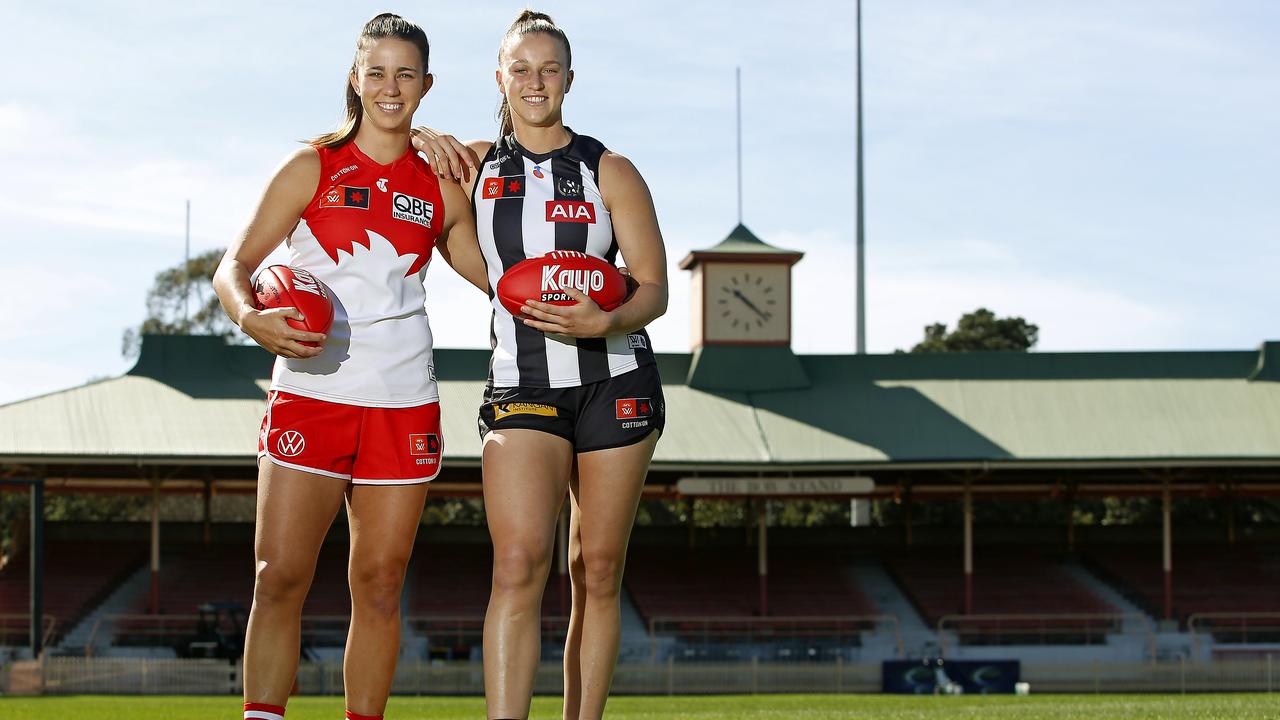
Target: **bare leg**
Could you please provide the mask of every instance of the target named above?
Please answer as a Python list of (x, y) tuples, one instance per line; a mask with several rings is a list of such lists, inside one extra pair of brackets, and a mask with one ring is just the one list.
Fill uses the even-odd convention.
[(300, 621), (303, 602), (313, 579), (319, 548), (341, 504), (347, 481), (282, 467), (264, 459), (259, 468), (255, 538), (255, 584), (253, 601), (247, 627), (244, 661), (244, 700), (250, 702), (284, 706), (296, 678), (300, 649)]
[(349, 570), (352, 604), (352, 617), (344, 658), (344, 680), (347, 709), (362, 715), (382, 715), (390, 692), (400, 648), (402, 586), (429, 486), (423, 484), (387, 486), (352, 485), (348, 495), (348, 513), (351, 531), (351, 547)]
[[(658, 437), (653, 432), (645, 440), (630, 446), (584, 453), (577, 455), (578, 483), (576, 495), (576, 535), (571, 535), (570, 548), (577, 547), (577, 558), (573, 558), (580, 569), (572, 575), (575, 610), (581, 596), (582, 616), (578, 654), (577, 715), (568, 715), (572, 699), (566, 695), (566, 717), (595, 720), (602, 717), (618, 656), (620, 640), (620, 592), (627, 547), (643, 484)], [(566, 657), (566, 669), (572, 662)]]
[(490, 718), (527, 718), (540, 652), (540, 606), (550, 567), (556, 520), (564, 498), (573, 456), (570, 444), (561, 437), (533, 430), (497, 430), (486, 436), (483, 447), (483, 488), (487, 520), (494, 550), (493, 583), (484, 626), (483, 653), (487, 712)]
[(583, 619), (585, 608), (585, 597), (582, 590), (585, 581), (581, 547), (580, 520), (581, 510), (578, 504), (579, 488), (576, 470), (570, 481), (570, 511), (568, 549), (568, 563), (571, 582), (571, 606), (564, 653), (564, 693), (563, 718), (578, 718), (581, 699), (581, 678), (580, 657)]

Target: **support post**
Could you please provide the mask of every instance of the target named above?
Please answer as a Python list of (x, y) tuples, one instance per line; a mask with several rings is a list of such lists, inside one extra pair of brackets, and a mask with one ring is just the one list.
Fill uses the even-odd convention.
[(908, 480), (905, 487), (902, 498), (903, 506), (904, 530), (904, 538), (906, 547), (909, 549), (913, 546), (913, 505), (912, 486)]
[(150, 530), (150, 582), (148, 608), (149, 614), (159, 614), (159, 582), (160, 560), (159, 542), (160, 528), (160, 492), (161, 480), (156, 476), (152, 481), (151, 523)]
[(696, 545), (696, 528), (695, 505), (695, 500), (691, 495), (685, 499), (687, 511), (687, 528), (688, 532), (687, 539), (687, 549), (691, 551), (695, 549)]
[(1172, 546), (1171, 505), (1171, 492), (1169, 480), (1167, 478), (1163, 481), (1162, 496), (1162, 539), (1163, 595), (1163, 616), (1165, 620), (1173, 620), (1172, 581)]
[(969, 480), (965, 480), (963, 491), (963, 544), (964, 584), (963, 613), (968, 614), (973, 614), (973, 559), (972, 555), (973, 547), (972, 521), (973, 517), (971, 484)]
[(760, 502), (757, 514), (758, 536), (758, 566), (759, 588), (759, 601), (760, 613), (763, 617), (768, 615), (768, 572), (767, 549), (767, 512), (768, 500)]
[(30, 632), (29, 639), (33, 659), (38, 659), (43, 649), (44, 615), (43, 589), (44, 579), (44, 478), (32, 480), (30, 496), (30, 565), (29, 592)]
[(1074, 507), (1075, 493), (1074, 488), (1069, 487), (1065, 495), (1066, 528), (1067, 530), (1067, 549), (1069, 553), (1074, 553), (1076, 536), (1074, 518)]
[(1235, 503), (1235, 490), (1234, 483), (1228, 482), (1226, 486), (1225, 508), (1226, 512), (1227, 528), (1227, 541), (1229, 546), (1234, 547), (1236, 542)]
[(203, 482), (202, 497), (203, 502), (202, 523), (202, 543), (204, 547), (208, 547), (212, 544), (211, 521), (211, 502), (213, 490), (213, 483), (211, 478), (206, 475)]

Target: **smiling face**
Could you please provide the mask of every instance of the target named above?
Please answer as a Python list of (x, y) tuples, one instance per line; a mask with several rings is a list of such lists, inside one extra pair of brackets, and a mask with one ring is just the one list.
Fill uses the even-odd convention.
[(422, 55), (414, 43), (394, 38), (383, 38), (372, 42), (358, 53), (356, 65), (350, 77), (351, 85), (360, 97), (365, 121), (382, 130), (406, 132), (411, 125), (413, 115), (432, 83), (432, 77), (424, 72)]
[(499, 87), (510, 107), (513, 123), (536, 127), (551, 127), (561, 122), (563, 100), (570, 87), (573, 76), (563, 44), (557, 38), (542, 32), (534, 32), (510, 38), (504, 46), (496, 76)]

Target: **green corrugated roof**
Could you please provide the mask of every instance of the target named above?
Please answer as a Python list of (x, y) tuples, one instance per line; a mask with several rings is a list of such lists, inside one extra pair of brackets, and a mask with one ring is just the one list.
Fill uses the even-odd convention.
[[(1163, 465), (1218, 460), (1280, 464), (1280, 383), (1271, 380), (1280, 345), (1271, 342), (1260, 352), (1076, 353), (797, 356), (809, 386), (768, 392), (709, 391), (688, 385), (692, 355), (660, 354), (668, 412), (667, 431), (658, 446), (654, 467), (760, 467), (1002, 462), (1060, 463), (1148, 461)], [(125, 376), (0, 406), (0, 462), (160, 462), (174, 458), (211, 463), (252, 464), (271, 358), (256, 346), (226, 346), (217, 338), (148, 336), (137, 366)], [(478, 463), (480, 447), (474, 424), (487, 370), (487, 351), (438, 349), (435, 355), (443, 408), (446, 458), (466, 464)]]

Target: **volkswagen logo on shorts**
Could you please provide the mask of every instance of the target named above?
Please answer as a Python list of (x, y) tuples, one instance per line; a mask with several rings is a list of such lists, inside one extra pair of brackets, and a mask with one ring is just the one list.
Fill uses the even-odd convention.
[(300, 432), (293, 430), (288, 430), (281, 434), (277, 443), (277, 448), (280, 455), (287, 457), (292, 457), (301, 453), (305, 447), (305, 440)]

